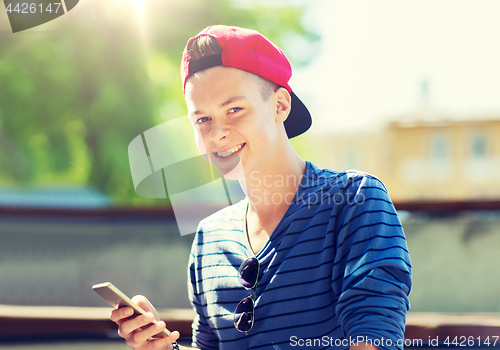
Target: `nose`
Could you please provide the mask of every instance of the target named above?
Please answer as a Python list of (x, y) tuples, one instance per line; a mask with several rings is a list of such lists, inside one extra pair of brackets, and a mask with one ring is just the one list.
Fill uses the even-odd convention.
[(228, 127), (227, 126), (224, 122), (225, 121), (218, 120), (215, 118), (212, 119), (210, 134), (209, 135), (210, 140), (214, 142), (217, 142), (221, 140), (228, 135), (229, 131)]

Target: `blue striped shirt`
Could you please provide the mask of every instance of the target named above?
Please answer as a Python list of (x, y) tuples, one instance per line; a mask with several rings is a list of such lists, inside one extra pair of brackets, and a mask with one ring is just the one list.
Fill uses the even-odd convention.
[(403, 229), (384, 185), (374, 176), (355, 171), (339, 172), (319, 168), (306, 161), (306, 169), (293, 201), (266, 244), (256, 256), (261, 265), (256, 292), (254, 327), (247, 334), (238, 332), (233, 325), (233, 314), (238, 302), (251, 294), (237, 280), (237, 270), (243, 261), (254, 255), (247, 238), (245, 217), (248, 202), (247, 198), (212, 215), (201, 221), (193, 243), (188, 270), (190, 299), (197, 315), (193, 323), (193, 346), (203, 349), (239, 350), (246, 349), (323, 349), (330, 348), (347, 349), (356, 340), (369, 340), (382, 349), (401, 349), (407, 311), (409, 307), (408, 295), (411, 287), (411, 265)]

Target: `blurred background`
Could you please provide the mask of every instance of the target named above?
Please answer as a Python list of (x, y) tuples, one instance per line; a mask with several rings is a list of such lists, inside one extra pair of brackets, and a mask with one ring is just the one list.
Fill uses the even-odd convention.
[(168, 198), (143, 198), (136, 193), (131, 176), (128, 149), (130, 142), (146, 130), (186, 114), (178, 68), (185, 41), (210, 24), (236, 25), (258, 30), (282, 48), (295, 68), (290, 85), (310, 109), (314, 123), (308, 132), (291, 141), (300, 155), (318, 166), (338, 170), (357, 169), (376, 175), (385, 183), (403, 222), (414, 269), (414, 286), (410, 296), (412, 312), (500, 312), (500, 267), (500, 120), (500, 49), (497, 43), (500, 30), (500, 2), (493, 0), (343, 1), (267, 0), (183, 0), (84, 0), (65, 15), (42, 25), (13, 34), (5, 11), (0, 5), (0, 306), (44, 306), (103, 307), (107, 304), (91, 291), (92, 284), (110, 280), (129, 295), (144, 294), (159, 308), (188, 308), (186, 270), (192, 235), (181, 236)]

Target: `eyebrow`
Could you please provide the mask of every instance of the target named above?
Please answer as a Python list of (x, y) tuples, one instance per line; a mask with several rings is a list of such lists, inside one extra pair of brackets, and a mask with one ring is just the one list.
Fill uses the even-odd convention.
[(220, 107), (224, 107), (236, 101), (245, 99), (245, 96), (233, 96), (218, 106)]
[[(236, 101), (243, 100), (247, 98), (244, 96), (234, 96), (232, 97), (231, 97), (227, 100), (219, 105), (219, 108), (222, 108)], [(201, 111), (197, 110), (189, 114), (192, 116), (195, 116), (204, 113)]]

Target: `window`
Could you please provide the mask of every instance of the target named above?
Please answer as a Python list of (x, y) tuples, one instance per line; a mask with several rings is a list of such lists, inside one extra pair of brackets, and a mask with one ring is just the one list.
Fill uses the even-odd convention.
[(470, 147), (472, 158), (479, 159), (483, 159), (486, 155), (486, 153), (487, 143), (485, 135), (481, 132), (476, 132), (476, 134), (472, 137), (472, 141), (471, 142)]
[(450, 149), (449, 141), (447, 135), (443, 132), (437, 132), (431, 137), (430, 152), (431, 158), (435, 160), (444, 160), (449, 157)]

